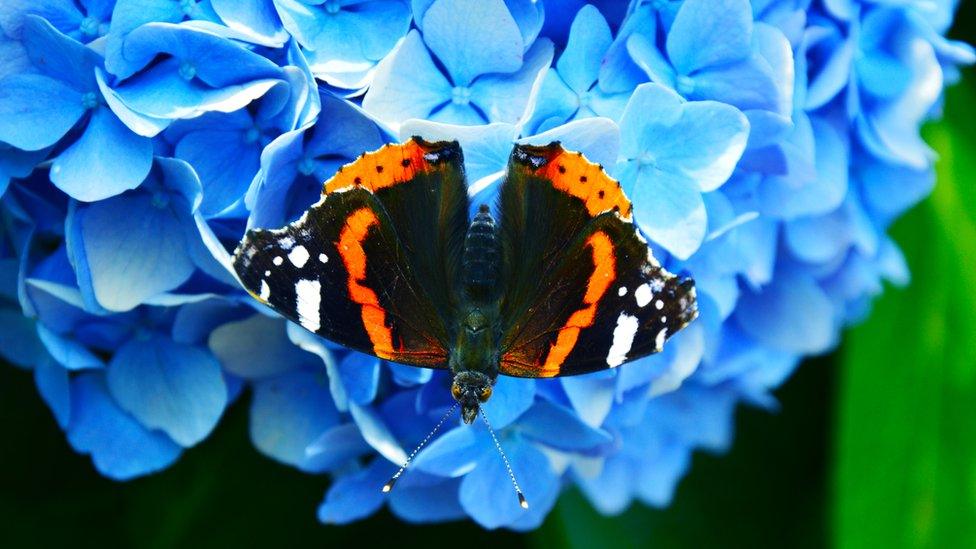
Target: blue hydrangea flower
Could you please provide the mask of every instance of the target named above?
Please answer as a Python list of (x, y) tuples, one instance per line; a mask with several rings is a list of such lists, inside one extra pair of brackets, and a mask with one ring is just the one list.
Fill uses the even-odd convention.
[[(385, 505), (405, 522), (432, 522), (469, 518), (488, 528), (533, 529), (543, 521), (565, 486), (577, 485), (600, 513), (619, 513), (634, 501), (665, 507), (698, 449), (721, 452), (731, 444), (736, 406), (777, 407), (770, 392), (789, 376), (804, 356), (831, 350), (845, 325), (863, 318), (885, 282), (908, 283), (906, 261), (885, 231), (905, 210), (926, 196), (935, 184), (931, 153), (917, 135), (920, 124), (938, 114), (944, 85), (976, 57), (971, 46), (945, 39), (955, 2), (757, 0), (611, 1), (453, 0), (320, 1), (10, 0), (0, 13), (0, 357), (33, 375), (39, 393), (72, 446), (109, 478), (128, 479), (162, 470), (207, 436), (244, 389), (251, 390), (250, 435), (257, 451), (305, 472), (328, 475), (332, 481), (317, 512), (322, 522), (343, 523), (367, 517)], [(448, 421), (389, 495), (378, 490), (451, 405), (448, 372), (406, 367), (346, 349), (272, 315), (242, 291), (230, 266), (230, 253), (248, 227), (281, 227), (318, 200), (323, 182), (361, 153), (413, 135), (461, 142), (473, 207), (494, 202), (512, 144), (560, 142), (606, 167), (634, 200), (637, 224), (666, 268), (695, 277), (701, 315), (662, 352), (615, 370), (575, 378), (536, 380), (502, 378), (485, 407), (531, 506), (522, 510), (485, 426)]]
[[(552, 43), (546, 39), (526, 42), (513, 15), (501, 0), (436, 0), (423, 13), (424, 34), (411, 30), (393, 53), (381, 63), (363, 100), (363, 108), (394, 131), (407, 119), (424, 118), (447, 123), (472, 125), (496, 122), (516, 123), (524, 116), (541, 76), (552, 60)], [(439, 67), (432, 53), (443, 68)]]
[[(96, 79), (96, 71), (102, 63), (95, 52), (61, 33), (46, 20), (34, 15), (27, 15), (21, 30), (21, 41), (34, 70), (5, 76), (0, 82), (0, 140), (25, 151), (35, 151), (52, 147), (68, 134), (72, 143), (55, 157), (51, 169), (51, 181), (69, 195), (81, 200), (100, 200), (137, 186), (148, 172), (152, 159), (152, 145), (149, 140), (130, 131), (104, 101)], [(102, 153), (106, 150), (117, 151), (110, 159)]]

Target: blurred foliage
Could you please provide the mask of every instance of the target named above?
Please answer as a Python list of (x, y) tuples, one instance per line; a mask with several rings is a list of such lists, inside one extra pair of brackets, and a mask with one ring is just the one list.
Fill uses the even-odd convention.
[(894, 225), (893, 234), (907, 256), (913, 276), (912, 284), (903, 290), (890, 290), (876, 305), (870, 320), (849, 333), (844, 349), (839, 384), (833, 520), (836, 545), (842, 548), (881, 547), (976, 547), (976, 294), (976, 81), (969, 72), (963, 82), (948, 91), (945, 121), (927, 128), (924, 136), (939, 154), (938, 181), (933, 196)]

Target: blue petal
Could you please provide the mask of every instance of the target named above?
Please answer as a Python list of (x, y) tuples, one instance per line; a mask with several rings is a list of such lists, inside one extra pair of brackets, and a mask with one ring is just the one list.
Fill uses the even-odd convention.
[(189, 447), (203, 440), (217, 424), (227, 402), (227, 389), (222, 377), (219, 363), (211, 354), (195, 346), (177, 343), (155, 335), (144, 339), (137, 337), (121, 347), (115, 354), (108, 367), (106, 377), (110, 391), (120, 405), (148, 428), (161, 430), (182, 446)]
[(676, 390), (682, 385), (683, 381), (692, 375), (700, 365), (705, 351), (705, 333), (700, 322), (687, 327), (670, 338), (665, 348), (665, 357), (667, 361), (666, 369), (652, 381), (649, 390), (649, 396), (653, 397)]
[(603, 461), (598, 475), (592, 477), (581, 475), (577, 477), (577, 482), (589, 501), (603, 515), (616, 515), (622, 513), (632, 501), (635, 488), (634, 482), (635, 476), (642, 467), (655, 467), (650, 464), (640, 464), (624, 456), (614, 456)]
[(210, 335), (217, 327), (232, 321), (239, 320), (248, 314), (249, 309), (239, 305), (230, 299), (220, 298), (211, 298), (199, 302), (186, 304), (178, 308), (173, 319), (171, 332), (174, 340), (182, 343), (206, 345)]
[(650, 39), (657, 35), (658, 23), (654, 9), (649, 4), (640, 7), (626, 18), (618, 33), (617, 38), (608, 50), (600, 71), (599, 87), (606, 93), (613, 93), (630, 92), (639, 84), (647, 79), (641, 70), (633, 61), (628, 51), (627, 44), (630, 37), (637, 33)]
[(810, 275), (791, 267), (781, 267), (777, 272), (771, 284), (757, 292), (747, 290), (743, 292), (734, 316), (743, 331), (772, 348), (798, 353), (816, 353), (825, 351), (836, 343), (836, 325), (832, 303)]
[(29, 15), (24, 19), (23, 34), (23, 42), (28, 55), (37, 69), (48, 76), (59, 80), (81, 93), (95, 91), (94, 68), (100, 65), (99, 57), (95, 52), (61, 33), (46, 20), (34, 15)]
[(135, 112), (126, 105), (116, 90), (110, 88), (106, 82), (107, 77), (105, 71), (99, 68), (95, 72), (96, 80), (103, 99), (109, 107), (123, 123), (136, 134), (147, 137), (154, 137), (169, 126), (170, 120), (148, 116)]
[(505, 376), (501, 376), (497, 380), (493, 390), (493, 396), (481, 406), (495, 430), (500, 430), (513, 422), (527, 410), (531, 407), (535, 399), (535, 381), (531, 379), (522, 379)]
[(252, 441), (259, 451), (273, 458), (303, 470), (309, 470), (314, 456), (310, 457), (306, 451), (324, 432), (338, 424), (339, 416), (330, 395), (324, 374), (300, 370), (260, 380), (254, 382), (254, 395), (251, 407), (250, 433)]
[(521, 68), (524, 45), (519, 27), (502, 0), (437, 0), (426, 10), (423, 20), (425, 42), (447, 69), (455, 86), (469, 86), (478, 75), (490, 73), (511, 73)]
[(185, 231), (190, 219), (185, 205), (178, 204), (179, 199), (161, 191), (154, 194), (130, 191), (122, 195), (87, 205), (79, 205), (69, 222), (69, 227), (78, 237), (69, 241), (74, 266), (79, 272), (79, 281), (84, 287), (88, 287), (99, 304), (109, 310), (124, 311), (132, 309), (150, 297), (177, 287), (189, 278), (195, 267), (188, 252)]
[(697, 182), (703, 192), (713, 191), (722, 185), (731, 175), (746, 146), (749, 133), (749, 121), (738, 109), (718, 102), (705, 101), (685, 103), (680, 120), (674, 125), (670, 139), (659, 139), (651, 152), (662, 170), (682, 174)]
[(578, 13), (572, 23), (568, 42), (556, 65), (559, 74), (572, 90), (579, 92), (586, 92), (598, 78), (600, 66), (605, 54), (613, 40), (609, 26), (599, 10), (591, 5), (585, 5)]
[(318, 519), (325, 524), (344, 524), (367, 517), (375, 512), (383, 505), (385, 498), (380, 488), (396, 470), (395, 466), (383, 459), (375, 459), (364, 469), (341, 476), (330, 486), (323, 502), (318, 508)]
[(338, 364), (339, 375), (349, 399), (356, 404), (368, 404), (375, 398), (379, 383), (380, 365), (380, 360), (375, 357), (354, 351), (347, 354)]
[(275, 6), (273, 0), (211, 0), (211, 4), (214, 10), (229, 27), (240, 32), (255, 36), (266, 42), (282, 45), (287, 41), (287, 35), (275, 10)]
[[(153, 151), (151, 140), (133, 133), (108, 109), (98, 108), (93, 114), (89, 123), (82, 136), (55, 159), (50, 170), (51, 181), (68, 195), (78, 200), (90, 202), (111, 197), (138, 186), (148, 174), (152, 165)], [(110, 156), (104, 151), (113, 151)]]
[(703, 71), (685, 80), (678, 79), (677, 89), (690, 99), (710, 99), (733, 105), (743, 110), (760, 109), (772, 111), (780, 114), (789, 113), (782, 88), (777, 85), (776, 76), (772, 72), (765, 60), (755, 56), (746, 60)]
[(234, 128), (193, 131), (178, 142), (175, 151), (175, 156), (189, 162), (196, 170), (204, 187), (204, 198), (200, 209), (205, 216), (214, 215), (223, 211), (241, 199), (259, 169), (261, 149), (259, 142), (248, 142), (243, 133)]
[(432, 486), (415, 486), (407, 485), (399, 486), (390, 495), (390, 508), (400, 519), (415, 523), (430, 523), (461, 519), (466, 515), (458, 500), (459, 480), (446, 480)]
[(433, 375), (433, 369), (415, 367), (386, 361), (385, 365), (391, 372), (395, 383), (402, 386), (410, 387), (423, 384), (429, 382)]
[(553, 44), (547, 39), (542, 38), (536, 41), (526, 54), (521, 69), (511, 75), (491, 74), (477, 79), (471, 86), (471, 102), (479, 107), (485, 114), (490, 122), (518, 123), (531, 114), (535, 99), (553, 57)]
[(669, 31), (667, 41), (667, 51), (672, 62), (679, 74), (686, 75), (710, 66), (714, 66), (741, 59), (745, 53), (751, 51), (752, 29), (752, 9), (747, 0), (686, 0), (681, 6)]
[(227, 323), (213, 330), (209, 338), (208, 345), (226, 370), (249, 380), (256, 380), (275, 376), (303, 366), (313, 367), (316, 362), (315, 356), (305, 352), (295, 346), (287, 336), (285, 321), (260, 314), (255, 314), (246, 319)]
[(0, 357), (16, 365), (27, 368), (38, 364), (43, 361), (46, 354), (45, 348), (38, 336), (36, 330), (41, 327), (33, 320), (27, 318), (18, 310), (2, 308), (0, 312), (0, 324), (3, 328), (0, 332)]
[(324, 4), (312, 8), (309, 4), (290, 0), (277, 0), (276, 5), (286, 28), (295, 36), (296, 40), (309, 50), (309, 59), (313, 72), (331, 84), (348, 88), (354, 82), (350, 77), (356, 73), (365, 74), (381, 59), (389, 53), (410, 28), (411, 14), (404, 1), (364, 2), (356, 3), (348, 9), (341, 5), (337, 13), (327, 13)]
[(576, 92), (570, 89), (555, 70), (550, 69), (547, 73), (539, 90), (531, 120), (526, 124), (525, 129), (537, 132), (549, 130), (567, 121), (577, 114), (580, 109), (580, 99)]
[(364, 439), (382, 456), (391, 462), (401, 464), (406, 461), (407, 455), (381, 415), (373, 408), (360, 406), (350, 402), (349, 410), (355, 422), (360, 428)]
[(636, 180), (632, 194), (635, 220), (643, 232), (679, 259), (687, 259), (697, 250), (703, 241), (707, 226), (706, 213), (701, 194), (694, 180), (654, 168), (638, 168)]
[(42, 324), (37, 324), (37, 334), (52, 358), (60, 365), (68, 370), (80, 370), (92, 368), (101, 368), (105, 366), (104, 362), (96, 356), (83, 345), (75, 340), (58, 334), (49, 329)]
[(451, 86), (447, 80), (434, 63), (418, 32), (411, 31), (394, 51), (380, 63), (374, 76), (372, 84), (363, 99), (362, 108), (391, 127), (392, 131), (397, 131), (400, 123), (411, 118), (427, 118), (435, 108), (451, 99)]
[(760, 199), (763, 206), (763, 213), (768, 213), (777, 217), (788, 219), (804, 215), (824, 214), (837, 208), (842, 202), (848, 191), (850, 151), (844, 135), (830, 123), (816, 118), (812, 118), (815, 141), (815, 155), (816, 179), (808, 182), (802, 181), (798, 187), (796, 181), (789, 178), (768, 178), (771, 184), (761, 187)]
[(582, 420), (573, 410), (540, 398), (537, 403), (521, 417), (518, 423), (520, 432), (541, 443), (556, 449), (578, 452), (596, 451), (606, 448), (613, 442), (613, 438), (607, 431), (595, 428)]
[(53, 145), (70, 130), (85, 112), (80, 93), (57, 80), (38, 74), (15, 74), (0, 80), (0, 140), (21, 149), (30, 151), (42, 149)]
[(411, 468), (423, 471), (434, 475), (446, 477), (458, 477), (466, 474), (473, 470), (477, 463), (485, 454), (493, 451), (489, 433), (484, 429), (478, 426), (460, 425), (441, 435), (435, 439), (419, 453), (411, 464)]
[[(520, 507), (504, 464), (497, 454), (485, 454), (475, 469), (465, 476), (461, 484), (459, 495), (461, 504), (470, 517), (484, 527), (490, 529), (509, 525), (521, 518), (526, 511)], [(549, 498), (558, 487), (557, 480), (546, 457), (532, 444), (518, 438), (503, 438), (501, 441), (530, 508)]]
[(36, 151), (23, 151), (0, 142), (0, 197), (2, 197), (9, 185), (11, 178), (23, 178), (28, 176), (34, 169), (47, 155), (47, 150), (43, 149)]
[(0, 28), (10, 37), (17, 40), (22, 39), (22, 28), (27, 18), (33, 16), (39, 16), (54, 24), (55, 27), (66, 30), (76, 26), (81, 22), (82, 15), (72, 0), (49, 0), (41, 3), (34, 0), (6, 0), (0, 8)]
[(633, 34), (627, 41), (626, 47), (634, 62), (644, 71), (651, 81), (671, 88), (675, 86), (676, 75), (673, 68), (660, 51), (648, 37), (640, 34)]
[[(192, 68), (193, 80), (197, 80), (213, 88), (219, 88), (245, 84), (252, 81), (281, 78), (281, 70), (271, 61), (232, 41), (215, 34), (198, 30), (189, 26), (164, 23), (150, 23), (133, 30), (125, 39), (125, 57), (128, 63), (125, 70), (112, 72), (121, 79), (127, 79), (162, 54), (171, 56), (178, 69)], [(149, 68), (147, 72), (154, 72), (157, 68)]]
[(150, 70), (132, 77), (116, 88), (117, 94), (125, 106), (147, 117), (168, 119), (191, 118), (210, 111), (230, 112), (243, 108), (252, 101), (262, 96), (274, 86), (281, 85), (284, 81), (273, 79), (259, 79), (239, 84), (233, 84), (218, 88), (208, 87), (196, 80), (187, 80), (179, 75), (179, 61), (169, 58)]
[(636, 487), (639, 497), (648, 504), (658, 507), (664, 507), (670, 503), (678, 482), (684, 476), (691, 464), (691, 453), (688, 447), (675, 442), (662, 444), (653, 456), (651, 464), (643, 464), (638, 468)]
[(61, 367), (51, 360), (45, 360), (38, 363), (34, 370), (35, 383), (41, 396), (52, 412), (59, 426), (63, 429), (67, 428), (70, 420), (71, 401), (70, 396), (70, 382), (67, 370)]
[(560, 381), (569, 401), (583, 422), (594, 427), (601, 425), (613, 406), (615, 379), (598, 373), (598, 375), (566, 377)]
[(161, 432), (148, 430), (119, 407), (109, 394), (102, 374), (89, 373), (72, 379), (70, 396), (71, 404), (70, 422), (67, 429), (69, 442), (76, 451), (90, 455), (97, 470), (105, 476), (118, 480), (125, 480), (155, 472), (172, 464), (180, 455), (182, 448)]
[(306, 460), (303, 469), (307, 471), (316, 472), (328, 471), (348, 465), (350, 461), (372, 453), (372, 449), (363, 438), (357, 425), (353, 423), (344, 423), (328, 429), (305, 449)]

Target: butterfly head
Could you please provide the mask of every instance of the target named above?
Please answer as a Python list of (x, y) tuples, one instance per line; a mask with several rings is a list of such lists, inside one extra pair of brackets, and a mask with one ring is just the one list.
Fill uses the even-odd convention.
[(453, 380), (451, 390), (453, 398), (461, 405), (461, 413), (463, 421), (467, 424), (471, 424), (477, 417), (481, 404), (485, 402), (492, 396), (492, 381), (489, 376), (481, 372), (471, 371), (464, 371), (456, 374)]

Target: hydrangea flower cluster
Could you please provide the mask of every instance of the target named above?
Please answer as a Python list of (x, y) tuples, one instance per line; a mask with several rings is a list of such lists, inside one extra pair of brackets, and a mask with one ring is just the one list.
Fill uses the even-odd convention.
[[(250, 391), (250, 434), (258, 451), (302, 470), (334, 479), (317, 513), (323, 522), (343, 523), (368, 516), (384, 504), (406, 521), (429, 522), (469, 517), (487, 528), (531, 529), (540, 524), (564, 487), (577, 484), (601, 513), (618, 513), (634, 501), (666, 506), (696, 449), (720, 451), (729, 446), (737, 403), (774, 407), (770, 391), (788, 377), (802, 357), (831, 350), (842, 327), (865, 316), (885, 280), (903, 285), (909, 276), (899, 250), (885, 233), (889, 223), (933, 188), (932, 153), (919, 137), (919, 124), (939, 113), (943, 87), (975, 55), (969, 46), (945, 39), (955, 0), (660, 0), (631, 2), (556, 0), (4, 0), (0, 19), (0, 356), (33, 373), (38, 390), (72, 445), (109, 478), (128, 479), (163, 469), (212, 433), (228, 405)], [(493, 200), (513, 143), (559, 141), (608, 167), (634, 201), (636, 219), (663, 265), (696, 278), (702, 315), (661, 353), (605, 373), (556, 380), (501, 379), (486, 408), (532, 508), (521, 510), (484, 426), (453, 424), (420, 454), (391, 495), (378, 490), (449, 405), (448, 374), (389, 363), (336, 346), (274, 316), (245, 295), (229, 271), (229, 253), (248, 227), (279, 227), (314, 203), (324, 181), (361, 153), (412, 135), (461, 141), (474, 206)]]

